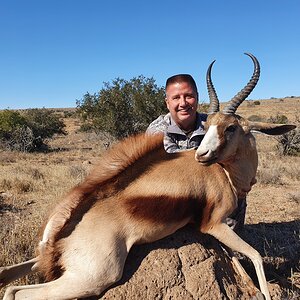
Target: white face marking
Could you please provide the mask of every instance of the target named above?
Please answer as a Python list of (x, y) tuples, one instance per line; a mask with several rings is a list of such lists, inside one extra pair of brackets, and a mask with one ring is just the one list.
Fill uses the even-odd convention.
[(207, 161), (214, 158), (217, 149), (220, 144), (220, 142), (216, 125), (211, 125), (209, 128), (202, 141), (196, 152), (195, 157), (197, 161)]
[(208, 130), (203, 139), (199, 147), (199, 148), (204, 150), (206, 151), (208, 150), (215, 151), (220, 144), (217, 128), (217, 125), (211, 125)]

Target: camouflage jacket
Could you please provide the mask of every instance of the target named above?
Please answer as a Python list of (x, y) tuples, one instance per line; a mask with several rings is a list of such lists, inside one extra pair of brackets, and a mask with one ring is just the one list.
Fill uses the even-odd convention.
[(182, 131), (171, 117), (170, 113), (160, 116), (150, 124), (145, 133), (153, 134), (157, 133), (164, 132), (164, 147), (167, 152), (172, 153), (181, 151), (193, 148), (198, 147), (203, 138), (205, 133), (204, 128), (202, 122), (206, 120), (207, 116), (206, 114), (197, 113), (197, 121), (195, 130), (189, 134), (187, 134), (183, 131)]

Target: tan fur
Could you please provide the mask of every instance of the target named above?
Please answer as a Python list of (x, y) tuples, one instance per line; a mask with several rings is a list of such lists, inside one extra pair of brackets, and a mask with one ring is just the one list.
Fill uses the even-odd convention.
[(84, 205), (85, 202), (90, 202), (89, 195), (97, 193), (102, 193), (97, 197), (104, 198), (109, 196), (116, 190), (111, 188), (109, 185), (120, 173), (129, 168), (132, 164), (137, 162), (141, 158), (145, 159), (145, 154), (151, 155), (151, 152), (157, 149), (162, 149), (162, 135), (148, 136), (141, 135), (139, 136), (131, 137), (118, 144), (102, 156), (97, 166), (86, 179), (83, 183), (73, 189), (57, 206), (50, 217), (55, 225), (52, 229), (48, 239), (55, 241), (56, 234), (61, 230), (65, 223), (71, 216), (78, 206)]
[[(151, 155), (153, 151), (163, 152), (162, 139), (162, 135), (146, 136), (142, 134), (140, 135), (131, 137), (116, 145), (108, 152), (103, 155), (97, 165), (83, 183), (73, 188), (56, 207), (48, 219), (52, 224), (50, 234), (47, 235), (47, 241), (39, 247), (38, 255), (40, 258), (39, 268), (48, 281), (58, 278), (61, 274), (62, 269), (58, 264), (58, 258), (60, 254), (55, 247), (55, 242), (69, 231), (72, 223), (72, 217), (78, 222), (78, 216), (82, 216), (95, 202), (109, 197), (124, 185), (129, 184), (125, 181), (135, 180), (135, 176), (128, 177), (121, 174), (123, 172), (130, 172), (132, 164), (137, 165), (140, 159), (143, 159), (142, 165), (145, 165), (146, 154)], [(135, 171), (142, 172), (141, 168), (135, 168)], [(65, 225), (69, 220), (69, 226)]]

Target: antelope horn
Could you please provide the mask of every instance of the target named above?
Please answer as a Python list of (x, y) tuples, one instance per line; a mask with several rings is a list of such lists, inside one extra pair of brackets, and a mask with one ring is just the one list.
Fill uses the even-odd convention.
[(212, 113), (220, 111), (219, 110), (219, 102), (218, 97), (212, 82), (211, 77), (211, 70), (215, 60), (209, 65), (206, 76), (207, 86), (210, 102), (209, 110), (208, 113)]
[(228, 114), (234, 114), (240, 104), (245, 100), (255, 87), (259, 79), (260, 73), (260, 66), (258, 61), (255, 56), (249, 53), (244, 53), (247, 55), (251, 58), (254, 64), (254, 71), (252, 76), (250, 80), (244, 88), (237, 94), (233, 97), (223, 110), (223, 113)]

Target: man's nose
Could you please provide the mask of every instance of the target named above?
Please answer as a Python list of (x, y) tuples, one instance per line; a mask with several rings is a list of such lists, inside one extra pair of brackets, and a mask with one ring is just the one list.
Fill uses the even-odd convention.
[(186, 104), (186, 100), (184, 96), (181, 96), (180, 99), (180, 106), (185, 106)]

